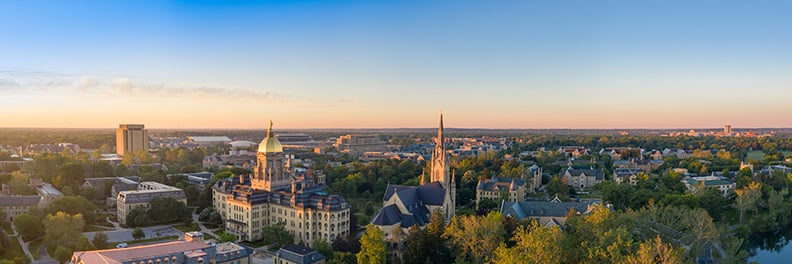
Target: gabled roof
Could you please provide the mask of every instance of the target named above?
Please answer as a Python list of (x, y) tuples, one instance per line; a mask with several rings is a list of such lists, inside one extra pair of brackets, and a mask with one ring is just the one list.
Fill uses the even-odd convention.
[(325, 256), (315, 250), (297, 245), (293, 245), (289, 244), (282, 247), (274, 253), (279, 257), (288, 260), (288, 261), (300, 264), (308, 264), (317, 262), (322, 260), (326, 258)]
[(402, 214), (397, 205), (393, 204), (383, 208), (377, 213), (372, 222), (373, 224), (378, 225), (384, 226), (391, 225), (398, 223), (402, 220)]
[(402, 211), (397, 205), (393, 204), (385, 207), (380, 210), (371, 222), (376, 225), (392, 225), (401, 222), (401, 226), (405, 228), (415, 225), (422, 226), (429, 222), (430, 211), (427, 206), (442, 206), (445, 200), (446, 191), (439, 182), (432, 182), (417, 186), (388, 185), (383, 200), (386, 201), (391, 200), (395, 196), (402, 204), (407, 211)]
[(584, 213), (588, 211), (588, 207), (593, 203), (585, 202), (545, 202), (531, 201), (513, 202), (503, 201), (501, 208), (501, 213), (504, 215), (508, 215), (522, 219), (529, 217), (543, 217), (547, 216), (552, 217), (564, 217), (570, 209), (573, 208), (578, 212)]
[(0, 195), (0, 206), (37, 206), (41, 199), (41, 197), (37, 195)]
[(584, 174), (587, 176), (594, 176), (596, 180), (602, 180), (604, 179), (604, 175), (601, 170), (592, 168), (588, 169), (577, 169), (570, 167), (565, 170), (565, 171), (569, 173), (571, 175), (576, 177), (582, 175), (580, 174)]
[(477, 185), (477, 189), (488, 191), (503, 190), (514, 190), (518, 186), (525, 186), (525, 180), (521, 178), (506, 178), (494, 177), (489, 179), (479, 180), (479, 183)]

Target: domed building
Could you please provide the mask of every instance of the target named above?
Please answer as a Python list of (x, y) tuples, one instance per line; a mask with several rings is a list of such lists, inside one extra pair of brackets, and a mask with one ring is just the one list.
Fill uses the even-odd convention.
[(348, 235), (349, 229), (350, 205), (342, 196), (328, 194), (322, 185), (316, 184), (313, 179), (294, 176), (287, 164), (286, 156), (278, 139), (272, 135), (272, 121), (265, 137), (260, 143), (256, 154), (257, 164), (252, 175), (244, 175), (234, 178), (220, 180), (213, 187), (213, 204), (224, 219), (226, 230), (239, 236), (240, 240), (255, 241), (263, 238), (263, 227), (281, 222), (285, 223), (286, 230), (293, 234), (296, 243), (301, 242), (311, 246), (315, 240), (320, 238), (330, 242), (339, 237)]

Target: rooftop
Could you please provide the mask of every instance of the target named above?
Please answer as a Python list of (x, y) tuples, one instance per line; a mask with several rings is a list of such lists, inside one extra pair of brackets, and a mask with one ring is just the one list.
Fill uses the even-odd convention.
[(132, 247), (126, 248), (89, 251), (74, 252), (73, 256), (81, 259), (84, 263), (109, 264), (119, 264), (126, 261), (141, 259), (147, 259), (159, 256), (167, 255), (179, 252), (188, 252), (207, 248), (212, 246), (209, 244), (201, 242), (176, 241), (172, 242)]

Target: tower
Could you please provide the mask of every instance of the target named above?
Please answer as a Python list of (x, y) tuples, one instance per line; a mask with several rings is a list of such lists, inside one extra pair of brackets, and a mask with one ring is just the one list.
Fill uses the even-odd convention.
[(431, 178), (431, 182), (439, 182), (445, 191), (445, 198), (443, 204), (445, 218), (448, 223), (455, 214), (455, 205), (456, 185), (453, 178), (454, 178), (450, 173), (450, 160), (446, 151), (445, 142), (443, 120), (443, 116), (441, 112), (435, 151), (434, 149), (431, 162), (431, 170), (430, 174)]
[(266, 136), (260, 143), (256, 154), (257, 158), (257, 164), (254, 170), (254, 175), (251, 180), (251, 186), (253, 189), (270, 191), (289, 188), (291, 183), (289, 178), (284, 169), (285, 165), (285, 156), (283, 152), (282, 146), (277, 138), (272, 135), (272, 122), (271, 120)]
[(436, 146), (433, 152), (431, 163), (431, 170), (430, 174), (431, 178), (431, 182), (439, 181), (444, 188), (450, 188), (450, 181), (449, 164), (450, 160), (448, 157), (445, 146), (445, 142), (443, 120), (443, 116), (441, 112)]

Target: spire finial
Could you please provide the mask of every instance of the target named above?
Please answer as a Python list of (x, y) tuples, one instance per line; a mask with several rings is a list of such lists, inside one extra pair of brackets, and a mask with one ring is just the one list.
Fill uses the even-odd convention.
[(273, 124), (272, 120), (270, 120), (269, 125), (269, 127), (267, 131), (266, 137), (271, 137), (272, 135), (272, 128)]

